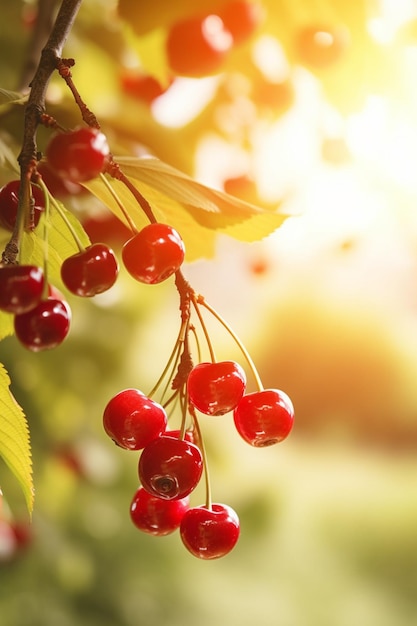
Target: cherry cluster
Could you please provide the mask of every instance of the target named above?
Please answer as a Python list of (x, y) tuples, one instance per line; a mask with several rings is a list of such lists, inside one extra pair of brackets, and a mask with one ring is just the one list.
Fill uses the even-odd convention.
[[(104, 430), (119, 447), (132, 451), (141, 451), (138, 464), (139, 486), (130, 505), (131, 519), (137, 528), (153, 535), (166, 535), (178, 529), (183, 543), (192, 554), (202, 559), (214, 559), (228, 554), (238, 541), (240, 529), (238, 515), (229, 505), (212, 502), (207, 460), (199, 415), (217, 417), (232, 412), (236, 430), (245, 441), (255, 447), (269, 446), (285, 439), (292, 429), (294, 413), (291, 402), (284, 392), (274, 389), (264, 389), (248, 352), (230, 327), (206, 301), (193, 290), (182, 274), (186, 248), (180, 235), (171, 225), (158, 222), (139, 195), (138, 199), (151, 222), (139, 231), (132, 226), (133, 232), (123, 245), (121, 255), (125, 268), (135, 280), (148, 285), (157, 284), (173, 276), (180, 299), (180, 329), (170, 358), (154, 388), (147, 394), (132, 388), (122, 390), (108, 402), (103, 415)], [(52, 348), (60, 344), (69, 332), (71, 311), (64, 297), (48, 280), (46, 257), (44, 267), (8, 262), (3, 252), (3, 263), (0, 267), (0, 310), (13, 314), (16, 336), (26, 348), (36, 351)], [(61, 179), (78, 184), (107, 172), (119, 172), (112, 159), (105, 135), (96, 127), (81, 127), (71, 131), (60, 131), (53, 135), (46, 149), (47, 166)], [(94, 243), (84, 248), (67, 220), (68, 226), (79, 246), (79, 252), (65, 259), (61, 267), (62, 282), (71, 294), (83, 297), (92, 297), (109, 289), (117, 280), (119, 265), (113, 250), (103, 243)], [(0, 190), (0, 217), (15, 234), (38, 226), (37, 214), (43, 214), (48, 219), (50, 202), (54, 201), (36, 168), (29, 182), (29, 212), (21, 207), (25, 194), (24, 181), (12, 181)], [(218, 361), (202, 314), (203, 309), (211, 313), (233, 337), (246, 360), (257, 384), (257, 391), (248, 392), (245, 369), (234, 360)], [(202, 506), (190, 506), (190, 496), (205, 475), (206, 501)], [(191, 321), (192, 313), (196, 313), (211, 359), (204, 362), (196, 325)], [(168, 423), (178, 405), (181, 418), (180, 428), (169, 428)], [(198, 364), (194, 363), (194, 351), (198, 356)], [(159, 392), (159, 402), (154, 398)]]

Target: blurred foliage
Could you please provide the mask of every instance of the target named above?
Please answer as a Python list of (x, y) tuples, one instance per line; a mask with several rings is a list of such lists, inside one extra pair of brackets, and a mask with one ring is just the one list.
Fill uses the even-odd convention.
[[(0, 615), (5, 626), (147, 626), (228, 623), (271, 626), (413, 626), (417, 619), (416, 471), (417, 357), (415, 307), (416, 250), (415, 189), (410, 186), (400, 195), (386, 171), (352, 166), (351, 147), (343, 136), (348, 116), (360, 113), (370, 97), (386, 97), (402, 117), (414, 108), (416, 92), (409, 74), (415, 31), (392, 22), (392, 38), (373, 37), (384, 2), (264, 0), (265, 17), (254, 38), (232, 52), (220, 74), (197, 82), (178, 79), (152, 105), (123, 90), (124, 70), (150, 71), (167, 87), (170, 76), (163, 48), (168, 25), (195, 11), (196, 3), (183, 1), (119, 2), (104, 0), (85, 0), (64, 53), (75, 58), (74, 80), (85, 101), (98, 116), (115, 154), (128, 161), (147, 154), (202, 183), (215, 183), (217, 201), (226, 178), (242, 174), (256, 177), (258, 206), (267, 212), (253, 239), (265, 235), (276, 208), (296, 213), (300, 206), (307, 215), (287, 221), (277, 237), (249, 246), (201, 225), (201, 207), (175, 216), (186, 227), (193, 259), (208, 249), (214, 260), (191, 263), (185, 270), (192, 284), (236, 327), (259, 365), (265, 385), (283, 387), (295, 401), (297, 426), (290, 440), (278, 449), (252, 450), (238, 440), (229, 419), (201, 421), (207, 440), (214, 499), (230, 503), (240, 515), (243, 536), (232, 554), (219, 562), (202, 563), (185, 553), (177, 535), (158, 539), (140, 534), (129, 521), (129, 504), (137, 485), (137, 456), (113, 447), (102, 431), (101, 417), (104, 403), (122, 388), (133, 386), (149, 391), (165, 363), (178, 330), (178, 303), (172, 282), (150, 288), (136, 283), (123, 272), (111, 292), (87, 302), (70, 298), (74, 321), (69, 339), (53, 352), (29, 354), (10, 336), (1, 341), (1, 358), (12, 380), (11, 391), (25, 411), (31, 432), (36, 499), (31, 527), (19, 486), (3, 463), (0, 468)], [(35, 2), (2, 0), (0, 28), (0, 88), (18, 93), (30, 45)], [(295, 44), (298, 30), (311, 23), (347, 27), (351, 43), (338, 63), (325, 68), (306, 67)], [(6, 91), (0, 99), (0, 162), (19, 152), (24, 108), (10, 103)], [(69, 128), (80, 123), (79, 114), (61, 80), (53, 78), (48, 95), (48, 111)], [(109, 216), (100, 201), (103, 189), (61, 200), (80, 219)], [(219, 356), (235, 356), (223, 332), (213, 330)], [(164, 215), (165, 202), (145, 179), (135, 178)], [(264, 137), (271, 138), (279, 138), (258, 162), (255, 155)], [(367, 227), (349, 227), (346, 214), (358, 214)], [(7, 167), (0, 167), (0, 184), (17, 175)], [(204, 0), (197, 8), (218, 8), (227, 1)], [(43, 151), (51, 131), (39, 129), (39, 147)], [(272, 192), (261, 185), (266, 172), (273, 177)], [(359, 196), (356, 185), (364, 192), (366, 206), (356, 206)], [(323, 194), (316, 192), (324, 170), (326, 177)], [(329, 110), (336, 127), (322, 121)], [(195, 111), (184, 117), (188, 104), (198, 104)], [(178, 208), (168, 201), (168, 216)], [(326, 201), (332, 210), (320, 216)], [(202, 150), (210, 146), (201, 167)], [(181, 98), (172, 96), (179, 84)], [(122, 239), (113, 242), (118, 253)]]

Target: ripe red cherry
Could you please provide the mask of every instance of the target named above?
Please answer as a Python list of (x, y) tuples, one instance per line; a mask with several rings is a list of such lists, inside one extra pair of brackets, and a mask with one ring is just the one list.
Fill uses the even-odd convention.
[(237, 543), (240, 532), (240, 526), (238, 517), (235, 511), (229, 506), (222, 504), (212, 504), (210, 509), (204, 506), (191, 508), (185, 513), (182, 519), (180, 527), (180, 536), (186, 548), (195, 556), (199, 558), (208, 560), (222, 557), (229, 553)]
[(163, 407), (136, 389), (130, 388), (119, 392), (110, 400), (105, 408), (103, 416), (103, 425), (106, 432), (113, 441), (122, 448), (133, 450), (140, 450), (165, 431), (167, 424), (167, 416)]
[(60, 177), (75, 183), (79, 183), (90, 180), (98, 176), (103, 170), (108, 160), (110, 149), (105, 135), (97, 129), (89, 127), (81, 127), (70, 132), (58, 133), (52, 137), (46, 149), (46, 156), (49, 167)]
[(242, 0), (233, 0), (216, 12), (221, 18), (225, 27), (231, 34), (235, 44), (240, 44), (251, 37), (257, 29), (263, 18), (263, 9), (257, 1), (253, 2)]
[(331, 65), (339, 60), (344, 54), (349, 43), (349, 38), (347, 30), (343, 27), (337, 27), (314, 25), (309, 25), (304, 27), (300, 30), (296, 39), (296, 49), (301, 62), (313, 68), (320, 69)]
[[(20, 182), (19, 180), (12, 180), (0, 189), (0, 225), (9, 230), (13, 230), (16, 220), (18, 205)], [(45, 206), (44, 194), (40, 188), (34, 185), (31, 185), (31, 191), (34, 203), (33, 214), (33, 229), (38, 225), (41, 215), (44, 210)]]
[(54, 348), (61, 344), (66, 337), (70, 329), (71, 311), (68, 305), (65, 301), (57, 299), (51, 297), (40, 301), (36, 307), (25, 313), (16, 315), (14, 319), (14, 327), (16, 335), (19, 341), (28, 349), (35, 352)]
[(148, 225), (126, 242), (122, 249), (122, 257), (124, 265), (129, 273), (138, 281), (149, 284), (156, 284), (162, 282), (177, 271), (183, 263), (185, 254), (185, 248), (181, 237), (175, 229), (168, 225), (160, 223), (153, 223)]
[(183, 76), (200, 77), (219, 71), (227, 55), (233, 44), (233, 39), (230, 33), (226, 30), (220, 17), (216, 15), (207, 15), (203, 16), (192, 17), (173, 25), (169, 31), (166, 43), (166, 49), (169, 66), (176, 73)]
[(207, 415), (218, 416), (222, 415), (234, 409), (242, 397), (244, 393), (246, 385), (246, 378), (245, 373), (241, 366), (233, 361), (223, 361), (212, 363), (201, 363), (195, 366), (191, 371), (188, 377), (187, 384), (188, 393), (190, 402), (201, 412)]
[(165, 500), (150, 494), (140, 486), (134, 495), (130, 508), (130, 513), (131, 519), (135, 526), (142, 531), (157, 536), (164, 536), (169, 534), (179, 528), (182, 519), (189, 506), (189, 496), (178, 500)]
[(122, 90), (127, 94), (138, 100), (141, 100), (149, 105), (157, 98), (166, 92), (170, 85), (165, 87), (153, 76), (144, 74), (137, 70), (125, 69), (122, 73), (120, 79)]
[(112, 287), (116, 280), (119, 269), (118, 262), (113, 251), (105, 244), (97, 243), (89, 246), (84, 250), (69, 257), (64, 260), (61, 266), (61, 278), (66, 287), (74, 294), (83, 297), (91, 297), (101, 293)]
[(7, 312), (15, 314), (21, 314), (31, 310), (39, 303), (42, 297), (44, 286), (44, 275), (43, 271), (40, 267), (32, 265), (7, 265), (0, 267), (0, 309)]
[(143, 450), (139, 462), (138, 472), (142, 486), (150, 494), (166, 500), (176, 500), (184, 498), (194, 490), (200, 480), (203, 469), (203, 462), (201, 453), (198, 447), (187, 441), (164, 435), (150, 442)]
[(290, 399), (284, 392), (274, 389), (270, 389), (247, 394), (241, 399), (234, 411), (234, 422), (238, 432), (246, 442), (256, 447), (263, 447), (275, 444), (285, 439), (292, 429), (294, 417), (294, 409)]

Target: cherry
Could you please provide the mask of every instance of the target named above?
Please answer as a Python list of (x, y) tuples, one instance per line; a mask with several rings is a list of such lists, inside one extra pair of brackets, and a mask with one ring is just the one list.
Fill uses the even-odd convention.
[(57, 198), (64, 199), (78, 195), (86, 194), (87, 190), (79, 184), (58, 176), (51, 168), (47, 162), (43, 161), (38, 165), (37, 170), (38, 174), (40, 174), (51, 195)]
[(184, 498), (194, 490), (200, 480), (203, 469), (203, 462), (201, 452), (197, 446), (185, 440), (163, 435), (148, 444), (143, 450), (140, 457), (138, 470), (141, 483), (144, 489), (150, 494), (166, 500), (176, 500)]
[(252, 204), (259, 204), (259, 196), (256, 182), (249, 174), (242, 174), (240, 175), (228, 178), (223, 183), (223, 188), (226, 193), (234, 196)]
[(138, 450), (143, 448), (165, 431), (167, 424), (167, 416), (163, 407), (137, 389), (129, 388), (118, 393), (110, 400), (105, 408), (103, 416), (103, 425), (106, 432), (113, 441), (122, 448), (133, 450)]
[(222, 504), (212, 504), (209, 509), (205, 506), (190, 508), (183, 516), (180, 527), (180, 536), (186, 548), (195, 556), (199, 558), (208, 560), (222, 557), (229, 553), (237, 543), (240, 532), (240, 526), (238, 517), (235, 511), (229, 506)]
[(187, 384), (188, 393), (190, 402), (201, 412), (208, 415), (219, 416), (224, 414), (234, 409), (243, 396), (246, 385), (246, 378), (245, 373), (241, 366), (233, 361), (220, 361), (222, 362), (206, 363), (204, 362), (197, 365), (192, 369), (188, 377)]
[(89, 246), (84, 250), (69, 257), (64, 260), (61, 266), (61, 277), (64, 284), (73, 294), (84, 297), (91, 297), (101, 293), (112, 287), (116, 280), (119, 269), (118, 262), (113, 251), (106, 244), (96, 243)]
[[(181, 434), (181, 430), (179, 429), (169, 429), (171, 430), (166, 430), (164, 434), (165, 436), (169, 436), (175, 438), (180, 438)], [(194, 435), (194, 432), (191, 430), (186, 430), (184, 434), (184, 439), (192, 443), (196, 443)]]
[(294, 417), (294, 409), (291, 400), (284, 392), (274, 389), (269, 389), (251, 393), (243, 396), (234, 411), (234, 422), (238, 432), (246, 442), (256, 447), (263, 447), (275, 444), (285, 439), (292, 429)]
[(315, 25), (309, 25), (302, 28), (298, 33), (296, 41), (296, 47), (300, 60), (307, 65), (317, 69), (327, 67), (338, 61), (343, 55), (346, 50), (348, 43), (348, 34), (345, 28), (341, 27), (334, 27)]
[(178, 500), (165, 500), (150, 494), (140, 486), (134, 495), (130, 508), (130, 513), (131, 519), (135, 526), (142, 531), (157, 536), (162, 536), (167, 535), (179, 528), (182, 519), (189, 506), (189, 496)]
[(169, 31), (166, 43), (166, 50), (169, 67), (177, 74), (192, 77), (201, 77), (219, 71), (225, 59), (233, 44), (233, 39), (230, 33), (225, 29), (222, 19), (217, 15), (206, 15), (194, 17), (175, 23)]
[(125, 243), (122, 249), (122, 257), (124, 265), (131, 276), (140, 282), (151, 284), (160, 283), (176, 272), (182, 264), (185, 256), (185, 247), (181, 237), (175, 229), (168, 225), (160, 223), (150, 223)]
[(46, 149), (46, 156), (49, 167), (61, 178), (75, 183), (79, 183), (90, 180), (98, 176), (103, 171), (108, 159), (110, 151), (106, 136), (96, 128), (86, 127), (80, 127), (72, 131), (54, 135), (49, 142)]
[(119, 247), (124, 243), (131, 234), (130, 229), (119, 219), (114, 214), (110, 213), (101, 213), (98, 215), (91, 215), (82, 219), (82, 225), (89, 238), (92, 243), (98, 243), (103, 242)]
[(125, 69), (121, 75), (120, 80), (123, 92), (135, 98), (142, 101), (149, 105), (157, 98), (166, 92), (170, 85), (170, 83), (166, 88), (153, 76), (144, 74), (137, 70)]
[[(12, 231), (15, 225), (19, 199), (20, 180), (13, 180), (4, 185), (0, 190), (0, 225), (7, 229)], [(35, 185), (31, 185), (31, 192), (34, 203), (33, 212), (33, 229), (38, 225), (42, 212), (44, 211), (45, 205), (44, 195), (41, 189)]]
[(251, 37), (257, 29), (263, 18), (263, 9), (257, 2), (253, 2), (242, 0), (233, 0), (216, 12), (222, 20), (226, 29), (231, 33), (235, 44), (240, 44)]
[(71, 311), (68, 305), (65, 301), (51, 297), (40, 301), (37, 306), (27, 312), (15, 316), (14, 321), (14, 327), (16, 335), (19, 341), (28, 349), (35, 352), (54, 348), (61, 344), (69, 332), (71, 316)]
[(6, 265), (0, 267), (0, 309), (7, 312), (15, 314), (22, 314), (27, 312), (37, 306), (42, 297), (44, 286), (44, 275), (43, 271), (40, 267), (33, 265)]

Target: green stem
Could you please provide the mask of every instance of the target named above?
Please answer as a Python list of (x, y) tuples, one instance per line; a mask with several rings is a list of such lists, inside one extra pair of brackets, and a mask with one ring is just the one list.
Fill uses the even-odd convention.
[(203, 331), (209, 351), (211, 360), (214, 364), (216, 361), (216, 359), (213, 346), (210, 338), (208, 330), (205, 323), (198, 305), (199, 305), (198, 299), (193, 292), (191, 295), (191, 301), (193, 305), (200, 322)]
[(207, 455), (204, 441), (200, 427), (197, 417), (192, 406), (189, 409), (193, 420), (194, 429), (197, 434), (197, 438), (200, 450), (202, 455), (204, 471), (205, 482), (205, 486), (206, 498), (205, 505), (208, 510), (211, 510), (212, 506), (212, 499), (210, 478), (209, 476), (208, 459)]
[(247, 349), (228, 323), (224, 319), (214, 308), (209, 305), (200, 294), (197, 298), (197, 302), (204, 307), (215, 317), (231, 336), (237, 345), (244, 357), (252, 373), (256, 383), (258, 390), (261, 391), (264, 389), (260, 376), (254, 363)]
[(138, 234), (138, 230), (134, 222), (124, 207), (119, 197), (114, 189), (107, 179), (104, 174), (100, 174), (101, 180), (103, 181), (122, 213), (128, 223), (130, 228), (134, 234)]

